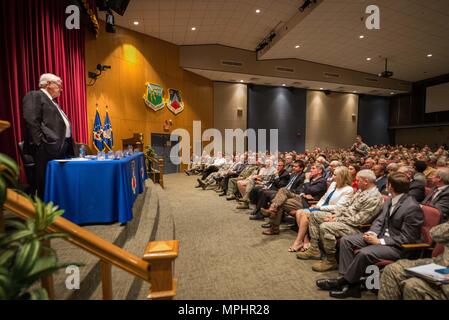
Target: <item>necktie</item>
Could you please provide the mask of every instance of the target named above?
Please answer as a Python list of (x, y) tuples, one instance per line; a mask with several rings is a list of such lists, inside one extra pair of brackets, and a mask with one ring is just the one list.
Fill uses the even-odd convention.
[(427, 205), (431, 204), (432, 201), (434, 197), (438, 191), (438, 188), (434, 188), (432, 191), (432, 192), (425, 203), (425, 205)]
[(286, 187), (287, 190), (291, 190), (289, 189), (291, 188), (293, 184), (296, 179), (297, 175), (295, 173), (291, 178), (287, 186)]

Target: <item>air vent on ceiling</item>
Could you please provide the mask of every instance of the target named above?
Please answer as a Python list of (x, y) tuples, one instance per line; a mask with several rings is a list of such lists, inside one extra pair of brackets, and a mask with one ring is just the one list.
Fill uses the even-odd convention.
[(366, 81), (373, 82), (378, 82), (379, 80), (375, 78), (370, 78), (366, 77), (364, 78)]
[(223, 65), (235, 67), (243, 67), (243, 62), (228, 60), (221, 60), (221, 64)]
[(285, 67), (277, 66), (275, 69), (278, 71), (283, 72), (294, 73), (294, 69), (289, 67)]
[(340, 76), (340, 75), (336, 73), (324, 72), (323, 75), (324, 73), (324, 77), (329, 78), (339, 78)]

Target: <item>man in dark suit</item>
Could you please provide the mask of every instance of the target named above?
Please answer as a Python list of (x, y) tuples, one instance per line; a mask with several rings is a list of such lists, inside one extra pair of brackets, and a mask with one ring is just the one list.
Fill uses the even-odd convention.
[(387, 194), (386, 190), (387, 178), (387, 177), (385, 173), (385, 167), (377, 164), (372, 167), (372, 171), (373, 171), (376, 177), (376, 179), (375, 183), (378, 189), (381, 194)]
[(29, 92), (23, 99), (23, 116), (26, 129), (24, 148), (24, 153), (32, 156), (35, 163), (35, 186), (33, 186), (37, 191), (39, 196), (43, 198), (45, 189), (45, 173), (47, 164), (50, 160), (64, 158), (75, 154), (70, 122), (65, 114), (54, 99), (59, 97), (62, 91), (62, 80), (54, 74), (43, 74), (40, 78), (39, 84), (40, 90)]
[(272, 180), (266, 186), (259, 188), (255, 188), (252, 190), (253, 196), (252, 196), (255, 200), (256, 208), (250, 216), (249, 219), (252, 220), (262, 220), (265, 218), (260, 211), (261, 208), (265, 208), (268, 204), (270, 200), (274, 198), (278, 190), (284, 187), (288, 184), (290, 179), (290, 175), (285, 169), (285, 164), (284, 160), (278, 160), (277, 168), (275, 172)]
[[(278, 214), (282, 215), (282, 207), (285, 202), (290, 198), (292, 198), (298, 195), (297, 191), (303, 183), (305, 179), (305, 174), (303, 173), (305, 165), (303, 161), (297, 159), (293, 164), (289, 182), (286, 186), (277, 191), (277, 192), (271, 202), (269, 209), (261, 208), (261, 213), (265, 216), (269, 216), (271, 220), (275, 220)], [(275, 235), (279, 234), (279, 224), (270, 224), (270, 228), (262, 233), (265, 235)]]
[(404, 173), (394, 173), (389, 175), (387, 187), (392, 196), (385, 204), (382, 212), (373, 223), (369, 231), (363, 234), (357, 234), (343, 237), (340, 241), (339, 272), (343, 277), (336, 279), (323, 279), (317, 280), (317, 286), (322, 289), (330, 291), (330, 296), (336, 298), (361, 297), (360, 286), (360, 278), (366, 273), (366, 268), (380, 260), (398, 260), (401, 256), (400, 245), (408, 243), (416, 243), (419, 239), (424, 219), (422, 209), (415, 199), (407, 194), (409, 189), (409, 179)]
[(436, 208), (440, 210), (441, 214), (441, 221), (443, 222), (448, 221), (449, 217), (449, 168), (442, 167), (436, 170), (430, 178), (434, 187), (423, 201), (422, 204), (428, 205)]
[(425, 197), (425, 183), (419, 180), (415, 180), (414, 178), (415, 174), (415, 170), (412, 167), (408, 166), (401, 166), (398, 170), (397, 172), (399, 172), (403, 173), (409, 177), (410, 181), (409, 190), (408, 194), (413, 197), (414, 197), (417, 202), (419, 203), (423, 201)]

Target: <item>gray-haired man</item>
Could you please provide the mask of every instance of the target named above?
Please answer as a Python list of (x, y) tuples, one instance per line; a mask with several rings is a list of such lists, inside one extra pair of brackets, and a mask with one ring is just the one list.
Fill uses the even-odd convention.
[(24, 153), (29, 154), (33, 157), (35, 163), (34, 180), (34, 187), (37, 191), (39, 196), (43, 198), (45, 186), (45, 172), (47, 164), (50, 160), (67, 157), (74, 154), (71, 125), (66, 114), (62, 110), (55, 100), (59, 97), (62, 91), (62, 80), (56, 75), (48, 73), (41, 75), (39, 83), (40, 90), (29, 92), (23, 99), (23, 116), (27, 131), (24, 142)]

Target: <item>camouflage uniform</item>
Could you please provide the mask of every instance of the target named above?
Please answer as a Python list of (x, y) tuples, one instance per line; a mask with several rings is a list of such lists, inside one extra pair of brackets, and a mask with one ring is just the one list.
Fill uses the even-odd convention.
[(445, 300), (449, 299), (449, 284), (438, 286), (419, 278), (407, 276), (405, 269), (408, 268), (433, 263), (445, 266), (449, 266), (449, 221), (431, 229), (430, 233), (432, 238), (435, 242), (444, 244), (444, 253), (432, 259), (406, 260), (400, 260), (387, 266), (382, 273), (378, 298), (384, 300), (397, 300), (401, 299), (410, 300), (428, 300), (430, 299)]
[(257, 165), (249, 165), (245, 167), (245, 168), (240, 174), (237, 178), (233, 178), (229, 179), (227, 195), (229, 196), (234, 195), (237, 190), (237, 179), (246, 179), (259, 169)]
[[(371, 222), (376, 218), (383, 206), (383, 198), (376, 187), (363, 191), (359, 190), (348, 203), (330, 212), (312, 212), (309, 218), (309, 233), (311, 240), (311, 245), (317, 247), (320, 239), (326, 256), (333, 258), (336, 251), (337, 238), (360, 232), (360, 225), (372, 223)], [(331, 222), (324, 222), (324, 218), (334, 213), (337, 217), (335, 221)]]

